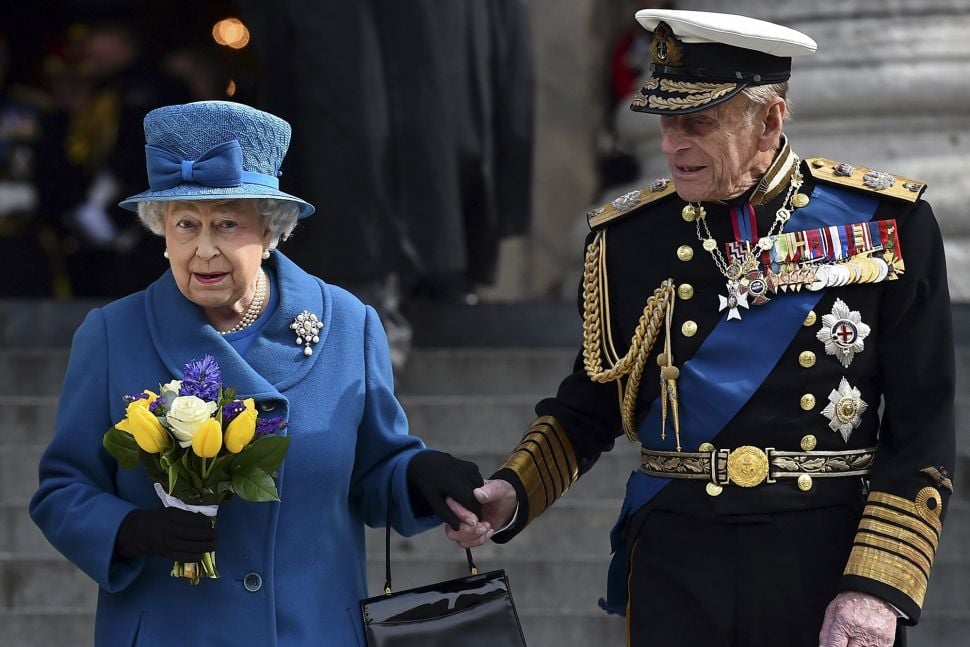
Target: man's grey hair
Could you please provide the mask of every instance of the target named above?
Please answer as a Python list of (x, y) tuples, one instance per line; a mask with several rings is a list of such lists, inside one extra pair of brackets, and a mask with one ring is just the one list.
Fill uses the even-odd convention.
[[(300, 208), (298, 204), (292, 201), (272, 198), (255, 198), (254, 201), (256, 208), (262, 219), (264, 227), (271, 232), (270, 248), (276, 248), (280, 240), (287, 240), (297, 224)], [(138, 203), (138, 216), (145, 227), (154, 234), (164, 237), (164, 220), (165, 208), (171, 201), (147, 201)]]
[(769, 103), (776, 98), (780, 98), (786, 101), (786, 107), (783, 119), (788, 122), (792, 117), (792, 106), (787, 96), (789, 87), (789, 83), (787, 81), (777, 84), (772, 84), (749, 86), (745, 87), (741, 92), (750, 102), (747, 113), (749, 119), (753, 117), (758, 108)]

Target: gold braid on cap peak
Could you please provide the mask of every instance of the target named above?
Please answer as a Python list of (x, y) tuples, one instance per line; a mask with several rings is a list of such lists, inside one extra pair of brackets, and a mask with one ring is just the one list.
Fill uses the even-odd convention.
[(876, 491), (870, 492), (844, 574), (872, 579), (899, 590), (921, 608), (925, 597), (928, 580), (938, 545), (941, 529), (942, 497), (934, 487), (925, 487), (918, 492), (914, 501), (891, 494)]
[[(621, 416), (624, 431), (629, 439), (635, 442), (638, 438), (635, 426), (635, 407), (643, 372), (649, 356), (665, 323), (665, 315), (672, 302), (674, 290), (673, 279), (665, 279), (648, 299), (633, 335), (626, 355), (620, 359), (615, 349), (612, 338), (609, 302), (609, 292), (606, 268), (606, 230), (599, 230), (587, 249), (584, 266), (583, 289), (583, 354), (586, 373), (592, 381), (600, 383), (616, 381), (618, 385)], [(608, 370), (603, 368), (603, 353), (607, 356)]]
[(545, 416), (537, 419), (532, 423), (521, 441), (502, 467), (513, 471), (523, 484), (528, 498), (528, 522), (534, 520), (568, 490), (579, 477), (578, 463), (572, 445), (559, 422), (554, 417)]

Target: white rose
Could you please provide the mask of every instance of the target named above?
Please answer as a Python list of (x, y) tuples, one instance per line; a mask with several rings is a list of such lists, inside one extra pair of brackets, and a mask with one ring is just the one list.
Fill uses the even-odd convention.
[(181, 388), (181, 380), (173, 380), (168, 383), (161, 386), (161, 392), (168, 391), (174, 392), (177, 396)]
[(207, 402), (195, 396), (179, 396), (173, 400), (166, 417), (173, 433), (179, 441), (180, 446), (184, 448), (190, 446), (194, 435), (203, 422), (212, 416), (218, 405), (214, 402)]

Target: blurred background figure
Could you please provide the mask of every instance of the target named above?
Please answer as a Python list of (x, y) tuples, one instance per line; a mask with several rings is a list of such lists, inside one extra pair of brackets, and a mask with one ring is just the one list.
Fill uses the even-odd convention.
[(388, 0), (266, 2), (239, 0), (244, 22), (250, 27), (262, 67), (259, 105), (289, 120), (297, 133), (287, 180), (327, 215), (317, 223), (308, 223), (295, 233), (290, 250), (300, 263), (318, 275), (346, 286), (381, 312), (397, 367), (404, 362), (411, 334), (401, 303), (414, 298), (474, 304), (476, 287), (493, 283), (500, 241), (504, 236), (528, 232), (531, 216), (533, 90), (529, 5), (523, 0), (416, 0), (405, 4)]

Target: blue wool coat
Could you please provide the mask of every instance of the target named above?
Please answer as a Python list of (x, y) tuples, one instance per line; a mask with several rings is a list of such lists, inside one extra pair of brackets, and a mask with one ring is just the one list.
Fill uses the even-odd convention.
[[(414, 518), (405, 482), (407, 462), (424, 444), (409, 434), (405, 414), (395, 396), (386, 338), (375, 311), (346, 292), (309, 275), (277, 252), (272, 258), (281, 302), (259, 337), (242, 358), (204, 319), (199, 308), (182, 296), (169, 271), (144, 291), (91, 311), (75, 335), (59, 407), (56, 433), (40, 462), (40, 486), (30, 503), (30, 514), (52, 544), (100, 585), (95, 644), (107, 646), (330, 645), (341, 647), (364, 645), (357, 601), (366, 596), (364, 525), (384, 526), (390, 485), (393, 499), (392, 525), (405, 536), (441, 523), (436, 517)], [(105, 430), (125, 416), (123, 396), (181, 377), (185, 363), (211, 354), (222, 367), (224, 385), (237, 387), (239, 397), (254, 397), (262, 416), (286, 416), (291, 445), (278, 476), (281, 503), (251, 503), (235, 497), (219, 509), (217, 563), (222, 579), (202, 581), (197, 587), (169, 575), (172, 561), (156, 556), (111, 564), (115, 536), (125, 515), (135, 507), (156, 508), (161, 505), (143, 468), (121, 469), (100, 443)], [(306, 357), (288, 326), (303, 309), (318, 315), (324, 326), (312, 355)]]

